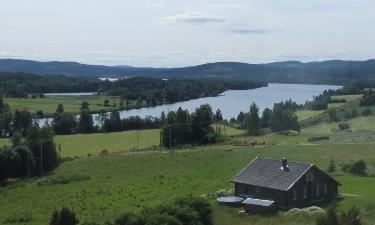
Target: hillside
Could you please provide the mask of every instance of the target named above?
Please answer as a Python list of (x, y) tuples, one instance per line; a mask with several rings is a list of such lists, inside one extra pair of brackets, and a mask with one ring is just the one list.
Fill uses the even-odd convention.
[(140, 76), (178, 78), (190, 79), (199, 78), (254, 80), (258, 80), (272, 82), (289, 82), (312, 83), (344, 83), (352, 81), (365, 80), (375, 80), (375, 60), (359, 61), (352, 61), (332, 60), (328, 61), (304, 63), (296, 61), (279, 62), (264, 64), (252, 64), (233, 62), (219, 62), (179, 68), (142, 68), (123, 66), (88, 65), (75, 62), (40, 62), (28, 60), (0, 59), (0, 71), (13, 72), (23, 72), (41, 74), (78, 76), (82, 76), (95, 78), (105, 76), (119, 77), (130, 76)]

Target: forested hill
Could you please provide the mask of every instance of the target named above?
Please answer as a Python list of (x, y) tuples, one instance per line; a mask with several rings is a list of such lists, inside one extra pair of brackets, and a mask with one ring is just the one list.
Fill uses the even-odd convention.
[(220, 79), (256, 80), (272, 82), (290, 82), (313, 83), (345, 83), (356, 80), (375, 80), (375, 60), (359, 61), (348, 61), (336, 60), (317, 62), (304, 63), (296, 61), (292, 61), (262, 64), (252, 64), (232, 62), (225, 62), (211, 63), (195, 66), (179, 68), (140, 68), (124, 66), (87, 65), (74, 62), (39, 62), (26, 60), (0, 59), (0, 71), (17, 72), (23, 72), (40, 74), (57, 75), (80, 76), (95, 78), (105, 76), (121, 77), (126, 76), (143, 76), (158, 78), (164, 77), (178, 79), (212, 79), (210, 78)]
[(227, 90), (241, 90), (252, 89), (267, 86), (267, 82), (257, 81), (214, 80), (200, 79), (170, 79), (168, 80), (145, 77), (134, 77), (125, 79), (121, 79), (111, 82), (107, 80), (103, 81), (98, 79), (88, 79), (80, 77), (40, 75), (21, 73), (0, 72), (0, 96), (13, 97), (26, 97), (30, 94), (44, 93), (49, 92), (98, 92), (109, 95), (116, 96), (121, 96), (125, 99), (132, 100), (144, 100), (149, 101), (151, 105), (155, 105), (162, 104), (164, 100), (167, 103), (173, 103), (179, 101), (183, 101), (203, 97), (215, 96)]

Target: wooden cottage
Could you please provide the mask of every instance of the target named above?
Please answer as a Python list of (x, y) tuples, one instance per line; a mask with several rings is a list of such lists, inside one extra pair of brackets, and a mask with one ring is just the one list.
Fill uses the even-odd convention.
[(246, 200), (242, 202), (248, 210), (259, 208), (261, 212), (265, 208), (289, 208), (309, 206), (321, 202), (329, 201), (337, 197), (338, 191), (338, 186), (342, 185), (330, 176), (312, 164), (306, 163), (288, 162), (286, 158), (280, 160), (276, 160), (264, 158), (257, 158), (250, 163), (231, 180), (235, 185), (235, 196), (242, 197)]

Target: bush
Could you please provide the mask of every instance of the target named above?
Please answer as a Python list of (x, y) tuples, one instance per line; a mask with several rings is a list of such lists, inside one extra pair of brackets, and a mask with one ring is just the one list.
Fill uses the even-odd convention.
[(67, 208), (62, 208), (60, 212), (56, 211), (56, 210), (53, 212), (51, 220), (49, 225), (75, 225), (79, 222), (74, 212)]
[(341, 211), (339, 214), (335, 206), (328, 209), (325, 214), (321, 216), (316, 219), (316, 225), (362, 225), (361, 219), (360, 217), (360, 213), (358, 209), (354, 207), (350, 209), (347, 211)]
[(363, 110), (362, 113), (363, 116), (368, 116), (372, 115), (372, 110), (369, 108), (367, 108)]
[(331, 159), (330, 162), (328, 169), (328, 172), (331, 173), (335, 172), (336, 170), (336, 168), (335, 163), (333, 159)]
[(365, 176), (366, 174), (367, 167), (365, 162), (362, 160), (360, 160), (355, 162), (349, 167), (347, 172), (358, 175)]
[(100, 156), (104, 156), (109, 154), (109, 151), (107, 149), (103, 149), (100, 153)]
[(340, 219), (340, 225), (360, 225), (362, 224), (360, 216), (360, 213), (358, 209), (354, 207), (350, 209), (347, 212), (343, 211), (341, 212)]
[(343, 131), (344, 130), (348, 130), (350, 127), (350, 125), (346, 123), (339, 123), (338, 126), (339, 130)]
[(332, 122), (336, 122), (340, 121), (339, 116), (338, 118), (336, 109), (332, 108), (328, 110), (329, 121)]
[(310, 142), (321, 141), (325, 140), (329, 140), (330, 138), (327, 136), (315, 136), (317, 137), (313, 136), (315, 137), (309, 137), (308, 140)]
[(191, 225), (195, 224), (204, 225), (212, 225), (212, 210), (210, 205), (208, 201), (202, 198), (180, 198), (169, 204), (164, 205), (156, 208), (150, 208), (142, 210), (140, 213), (125, 213), (120, 217), (115, 220), (115, 225), (153, 225), (157, 224), (170, 225)]

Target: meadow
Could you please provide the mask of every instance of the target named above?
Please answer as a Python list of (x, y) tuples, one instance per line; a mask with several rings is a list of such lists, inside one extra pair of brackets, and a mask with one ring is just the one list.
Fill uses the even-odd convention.
[[(258, 156), (280, 159), (286, 155), (291, 161), (306, 162), (311, 162), (324, 169), (328, 168), (329, 161), (332, 157), (337, 164), (352, 160), (365, 159), (370, 166), (375, 164), (374, 144), (336, 145), (328, 144), (326, 145), (282, 145), (252, 148), (223, 145), (184, 149), (184, 151), (158, 152), (139, 154), (119, 153), (100, 156), (82, 158), (62, 163), (58, 169), (44, 179), (51, 181), (40, 183), (37, 178), (18, 182), (2, 188), (0, 198), (0, 222), (14, 220), (25, 215), (32, 215), (28, 224), (32, 225), (47, 224), (53, 209), (65, 206), (72, 207), (82, 221), (88, 221), (93, 220), (99, 222), (111, 220), (127, 210), (139, 210), (144, 207), (157, 205), (176, 197), (193, 195), (198, 196), (210, 194), (222, 189), (230, 189), (234, 186), (228, 181), (251, 160)], [(334, 177), (344, 185), (339, 191), (346, 194), (344, 200), (339, 203), (341, 208), (347, 208), (355, 205), (361, 208), (364, 220), (369, 223), (375, 222), (372, 216), (375, 210), (371, 205), (375, 200), (375, 194), (372, 189), (375, 185), (375, 178), (338, 174)], [(211, 197), (215, 212), (215, 220), (217, 225), (232, 224), (239, 220), (241, 224), (296, 224), (284, 219), (283, 213), (271, 218), (256, 217), (250, 216), (242, 218), (236, 213), (239, 209), (234, 210), (217, 206)], [(298, 220), (298, 224), (311, 224), (310, 219), (304, 219)]]
[[(106, 150), (110, 153), (119, 152), (126, 152), (130, 151), (159, 149), (160, 139), (160, 129), (150, 129), (148, 130), (135, 130), (119, 132), (87, 134), (63, 135), (59, 135), (55, 136), (55, 141), (56, 145), (61, 147), (61, 157), (82, 157), (98, 155), (104, 150)], [(219, 125), (213, 125), (213, 128), (221, 131), (224, 136), (232, 136), (244, 134), (244, 131), (227, 126)], [(0, 147), (7, 145), (11, 146), (9, 139), (1, 138), (0, 141)]]
[[(115, 96), (108, 96), (95, 95), (91, 96), (46, 96), (43, 98), (4, 98), (5, 103), (9, 104), (11, 110), (17, 109), (21, 110), (25, 109), (35, 114), (38, 110), (42, 110), (46, 114), (51, 114), (55, 112), (58, 105), (63, 103), (65, 112), (77, 113), (79, 112), (82, 101), (86, 101), (90, 104), (89, 106), (90, 110), (97, 112), (101, 110), (109, 111), (114, 110), (118, 108), (120, 102), (119, 97)], [(107, 98), (110, 101), (109, 106), (104, 106), (104, 102)]]

